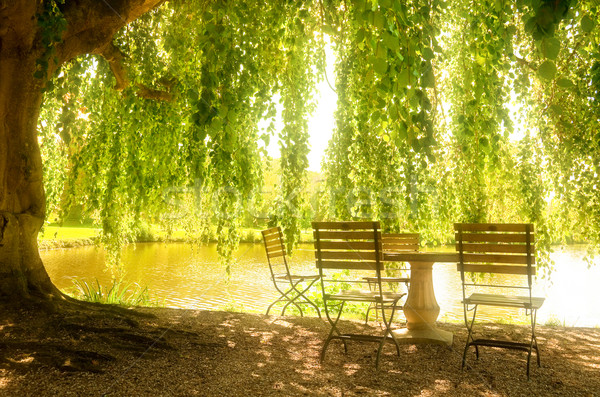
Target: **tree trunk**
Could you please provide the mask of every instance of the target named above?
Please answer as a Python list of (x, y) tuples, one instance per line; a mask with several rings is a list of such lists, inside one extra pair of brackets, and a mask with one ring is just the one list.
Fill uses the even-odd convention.
[[(42, 179), (42, 162), (36, 132), (36, 124), (42, 98), (41, 81), (37, 81), (33, 76), (36, 60), (6, 59), (0, 50), (0, 121), (0, 295), (28, 295), (32, 293), (50, 294), (56, 292), (49, 278), (38, 253), (37, 236), (44, 220), (45, 208), (45, 200)], [(13, 76), (8, 79), (3, 76)]]
[(93, 0), (68, 0), (63, 4), (57, 2), (67, 23), (61, 42), (57, 44), (44, 78), (37, 78), (33, 75), (39, 68), (37, 62), (45, 52), (41, 38), (44, 34), (37, 18), (48, 1), (30, 0), (0, 0), (0, 298), (47, 298), (63, 296), (50, 280), (39, 255), (37, 237), (45, 216), (45, 199), (42, 177), (42, 161), (38, 143), (36, 127), (43, 95), (42, 89), (60, 65), (78, 55), (86, 53), (102, 53), (111, 46), (112, 37), (118, 29), (159, 4), (163, 0), (120, 0), (108, 2)]
[[(37, 243), (37, 235), (44, 221), (45, 209), (45, 199), (42, 178), (42, 165), (39, 147), (37, 140), (36, 127), (42, 96), (43, 80), (34, 78), (37, 55), (33, 48), (35, 25), (21, 21), (21, 30), (11, 29), (0, 37), (0, 296), (56, 295), (58, 292), (51, 282), (40, 258)], [(23, 7), (19, 16), (30, 9)], [(30, 31), (25, 31), (29, 25)]]

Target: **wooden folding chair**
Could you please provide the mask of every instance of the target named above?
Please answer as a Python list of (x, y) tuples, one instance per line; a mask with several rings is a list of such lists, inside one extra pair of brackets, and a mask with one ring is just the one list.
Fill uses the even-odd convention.
[(280, 227), (275, 227), (262, 231), (262, 233), (268, 262), (272, 280), (276, 289), (280, 294), (278, 298), (270, 304), (266, 312), (267, 316), (272, 307), (279, 303), (285, 303), (282, 309), (281, 315), (283, 316), (289, 305), (293, 305), (300, 311), (300, 315), (303, 316), (303, 312), (300, 305), (309, 305), (315, 308), (320, 319), (321, 317), (320, 311), (317, 305), (308, 298), (305, 294), (320, 277), (317, 275), (300, 275), (292, 274), (288, 265), (282, 231)]
[[(532, 296), (532, 285), (535, 272), (534, 229), (532, 224), (455, 224), (456, 242), (456, 249), (459, 255), (458, 270), (461, 274), (465, 323), (468, 330), (468, 334), (462, 361), (462, 367), (466, 366), (466, 356), (469, 347), (474, 345), (477, 359), (479, 356), (479, 346), (489, 346), (527, 351), (527, 376), (529, 380), (531, 355), (534, 349), (536, 353), (538, 366), (540, 366), (540, 358), (535, 329), (537, 311), (543, 304), (544, 298)], [(523, 309), (531, 324), (531, 339), (527, 342), (519, 342), (497, 339), (473, 338), (473, 328), (478, 306), (493, 306), (518, 309)], [(507, 279), (521, 281), (519, 282), (501, 282), (497, 284), (482, 284), (473, 273), (486, 273), (508, 275)], [(523, 295), (514, 295), (518, 289), (526, 291)], [(468, 314), (472, 310), (472, 320), (469, 323)]]
[[(405, 252), (417, 252), (419, 249), (419, 233), (400, 233), (398, 234), (382, 234), (382, 250), (384, 253)], [(381, 281), (388, 286), (394, 291), (398, 290), (399, 285), (404, 284), (404, 288), (407, 294), (410, 283), (410, 268), (407, 263), (401, 263), (399, 267), (394, 267), (385, 271), (388, 272), (393, 272), (398, 274), (398, 276), (391, 276), (381, 277)], [(368, 323), (370, 310), (375, 310), (377, 321), (379, 311), (375, 304), (370, 304), (365, 317), (365, 323)], [(371, 289), (376, 286), (376, 277), (364, 277), (368, 281)]]
[[(329, 334), (324, 343), (320, 358), (323, 362), (330, 341), (336, 339), (341, 340), (347, 353), (347, 340), (378, 342), (379, 346), (377, 352), (376, 365), (378, 369), (382, 349), (385, 341), (391, 341), (395, 344), (398, 355), (400, 354), (399, 345), (392, 332), (391, 325), (398, 301), (405, 294), (383, 291), (381, 274), (384, 269), (384, 264), (382, 260), (381, 237), (379, 222), (312, 222), (313, 227), (316, 262), (321, 278), (321, 282), (325, 312), (331, 327)], [(381, 311), (384, 328), (382, 335), (342, 333), (338, 328), (338, 323), (347, 302), (361, 302), (374, 304)], [(343, 289), (348, 286), (354, 284), (368, 287), (368, 282), (363, 278), (368, 275), (375, 278), (375, 286), (372, 290), (368, 288), (358, 289)], [(383, 307), (391, 309), (391, 315), (387, 317)], [(337, 308), (337, 315), (332, 316), (333, 308)], [(334, 275), (325, 273), (331, 271), (339, 271)]]

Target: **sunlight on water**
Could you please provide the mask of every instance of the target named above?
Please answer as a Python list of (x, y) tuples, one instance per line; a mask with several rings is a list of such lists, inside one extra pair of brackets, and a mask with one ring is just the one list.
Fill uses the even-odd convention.
[[(170, 307), (201, 309), (232, 309), (263, 313), (271, 301), (278, 297), (271, 281), (262, 244), (242, 244), (235, 255), (236, 261), (229, 281), (219, 262), (214, 244), (198, 247), (182, 243), (143, 243), (126, 247), (123, 253), (123, 261), (126, 272), (125, 281), (147, 285), (153, 297), (165, 302)], [(600, 263), (589, 269), (584, 261), (585, 247), (573, 246), (558, 250), (552, 255), (557, 265), (551, 282), (538, 277), (535, 286), (535, 293), (547, 299), (538, 315), (538, 324), (550, 323), (571, 326), (600, 326), (600, 307), (596, 304), (600, 299)], [(96, 247), (82, 247), (78, 248), (45, 251), (41, 254), (51, 279), (62, 290), (73, 289), (72, 278), (94, 283), (97, 278), (103, 286), (110, 282), (110, 275), (104, 271), (104, 250)], [(454, 263), (438, 263), (433, 268), (434, 287), (440, 310), (439, 321), (463, 321), (462, 296), (460, 278)], [(312, 245), (303, 244), (290, 260), (295, 273), (316, 274)], [(481, 312), (482, 316), (494, 322), (521, 320), (524, 316), (515, 316), (514, 311), (495, 309), (490, 312)]]

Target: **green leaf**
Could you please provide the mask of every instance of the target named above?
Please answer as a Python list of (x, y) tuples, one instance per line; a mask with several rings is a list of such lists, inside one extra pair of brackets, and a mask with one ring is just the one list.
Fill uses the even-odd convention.
[(387, 60), (382, 58), (375, 58), (373, 62), (373, 67), (376, 73), (381, 74), (385, 74), (387, 71)]
[(524, 28), (526, 33), (531, 34), (532, 34), (537, 25), (536, 24), (536, 17), (530, 17), (525, 24)]
[(559, 53), (561, 44), (559, 40), (553, 36), (549, 38), (544, 38), (542, 44), (543, 55), (548, 59), (555, 60)]
[(406, 68), (401, 70), (398, 74), (398, 85), (402, 88), (408, 86), (410, 80), (409, 79), (409, 70), (410, 69)]
[(376, 56), (377, 58), (386, 59), (387, 57), (387, 51), (384, 47), (383, 45), (379, 44), (377, 46), (376, 52)]
[(380, 29), (383, 29), (384, 27), (385, 21), (385, 17), (382, 12), (378, 10), (379, 11), (375, 11), (374, 16), (374, 20), (373, 24), (376, 28)]
[(395, 52), (399, 49), (399, 39), (387, 31), (382, 37), (383, 42), (386, 47)]
[(557, 105), (550, 105), (548, 109), (555, 114), (559, 116), (562, 115), (563, 111), (561, 106)]
[(594, 29), (595, 25), (594, 21), (587, 15), (586, 15), (582, 18), (581, 23), (581, 28), (583, 32), (588, 33), (592, 31)]
[(429, 61), (435, 58), (434, 52), (433, 52), (431, 48), (427, 47), (426, 46), (423, 50), (423, 57), (428, 61)]
[(574, 83), (569, 79), (565, 78), (561, 78), (557, 80), (557, 85), (563, 88), (569, 88), (574, 87)]
[(430, 67), (423, 73), (422, 80), (422, 86), (426, 88), (433, 88), (435, 85), (435, 79), (433, 71), (431, 67)]
[(556, 67), (553, 61), (547, 60), (539, 66), (538, 71), (539, 76), (547, 80), (551, 80), (554, 78), (557, 71)]

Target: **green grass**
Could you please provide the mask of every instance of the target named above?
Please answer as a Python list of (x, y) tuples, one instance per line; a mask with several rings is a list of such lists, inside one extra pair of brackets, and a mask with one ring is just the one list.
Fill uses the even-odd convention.
[[(70, 240), (94, 238), (99, 236), (101, 229), (91, 225), (79, 225), (75, 224), (65, 226), (49, 225), (45, 226), (39, 237), (40, 240)], [(184, 241), (190, 237), (187, 231), (182, 229), (176, 229), (169, 236), (166, 232), (154, 227), (148, 227), (143, 236), (139, 236), (141, 241), (163, 241), (167, 240)], [(262, 243), (262, 238), (261, 229), (253, 228), (239, 228), (240, 242), (249, 243)], [(300, 239), (302, 243), (312, 242), (312, 233), (309, 231), (303, 231)], [(217, 236), (211, 236), (211, 241), (215, 240)]]
[(43, 232), (39, 236), (41, 240), (59, 240), (80, 239), (93, 238), (98, 236), (100, 232), (100, 228), (86, 227), (69, 227), (49, 226), (45, 226)]

